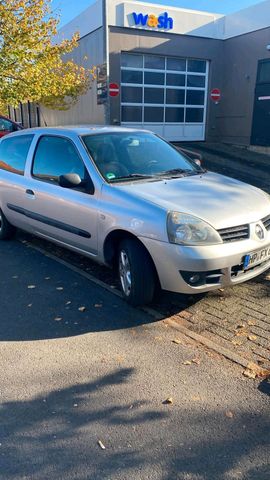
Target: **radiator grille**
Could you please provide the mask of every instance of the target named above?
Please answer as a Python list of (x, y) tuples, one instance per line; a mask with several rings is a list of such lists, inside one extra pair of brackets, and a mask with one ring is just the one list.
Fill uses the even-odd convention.
[(269, 231), (270, 229), (270, 215), (269, 215), (263, 219), (262, 222), (263, 223), (265, 228)]
[(249, 238), (250, 233), (249, 230), (249, 225), (247, 224), (243, 225), (234, 227), (226, 228), (218, 230), (218, 232), (222, 239), (224, 243), (226, 243), (244, 240)]

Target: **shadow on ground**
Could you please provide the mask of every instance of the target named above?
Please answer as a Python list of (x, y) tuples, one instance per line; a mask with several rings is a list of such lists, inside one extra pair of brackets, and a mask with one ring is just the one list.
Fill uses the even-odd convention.
[[(30, 400), (3, 402), (0, 413), (1, 449), (1, 475), (4, 480), (29, 479), (42, 480), (46, 478), (86, 480), (132, 479), (177, 480), (224, 480), (228, 478), (256, 480), (269, 480), (269, 470), (260, 461), (260, 454), (267, 446), (269, 439), (269, 418), (259, 413), (242, 412), (234, 418), (224, 418), (224, 411), (219, 409), (209, 412), (195, 406), (192, 410), (186, 411), (184, 407), (170, 407), (159, 404), (154, 409), (147, 398), (137, 399), (135, 387), (129, 393), (129, 400), (126, 400), (125, 391), (136, 378), (136, 371), (131, 368), (115, 370), (96, 380), (53, 391)], [(103, 451), (98, 444), (99, 439), (107, 448)], [(244, 471), (239, 473), (239, 462)]]
[[(61, 264), (20, 242), (15, 240), (8, 242), (2, 242), (0, 246), (0, 285), (1, 307), (0, 341), (20, 341), (50, 339), (75, 336), (91, 332), (125, 329), (154, 322), (154, 317), (141, 310), (130, 307), (126, 302)], [(178, 312), (197, 302), (200, 297), (188, 297), (169, 294), (164, 294), (160, 302), (160, 308), (165, 318), (170, 305), (170, 311)], [(61, 249), (63, 259), (71, 255), (80, 262), (83, 258)], [(93, 266), (93, 262), (84, 258), (84, 271)], [(98, 270), (102, 269), (104, 275), (112, 275), (108, 268), (97, 266)], [(108, 286), (112, 284), (107, 281)]]

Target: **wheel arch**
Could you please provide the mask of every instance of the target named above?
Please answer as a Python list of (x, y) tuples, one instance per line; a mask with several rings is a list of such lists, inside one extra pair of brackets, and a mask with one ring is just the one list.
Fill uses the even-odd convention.
[(136, 241), (145, 251), (148, 255), (150, 259), (155, 275), (155, 276), (159, 286), (160, 284), (158, 273), (153, 259), (149, 251), (141, 240), (135, 235), (128, 231), (120, 229), (116, 229), (109, 233), (105, 239), (103, 249), (104, 260), (109, 266), (114, 267), (116, 266), (116, 263), (118, 248), (121, 242), (126, 239), (130, 239)]

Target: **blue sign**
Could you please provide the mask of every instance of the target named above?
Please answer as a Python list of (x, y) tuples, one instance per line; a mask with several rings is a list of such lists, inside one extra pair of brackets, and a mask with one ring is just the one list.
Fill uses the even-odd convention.
[(153, 28), (164, 29), (173, 29), (173, 19), (169, 16), (167, 12), (157, 17), (156, 15), (152, 14), (147, 14), (145, 15), (141, 13), (137, 13), (133, 12), (133, 16), (134, 22), (136, 26), (145, 26)]

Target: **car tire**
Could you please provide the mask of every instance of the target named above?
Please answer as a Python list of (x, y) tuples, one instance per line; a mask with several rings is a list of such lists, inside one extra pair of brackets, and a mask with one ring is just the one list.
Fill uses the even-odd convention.
[(155, 273), (151, 258), (146, 250), (138, 241), (131, 239), (126, 239), (121, 242), (118, 251), (118, 271), (122, 294), (127, 302), (133, 306), (139, 306), (149, 304), (153, 298), (155, 290)]
[(0, 210), (0, 240), (7, 240), (14, 236), (16, 230), (8, 221), (4, 215), (1, 209)]

